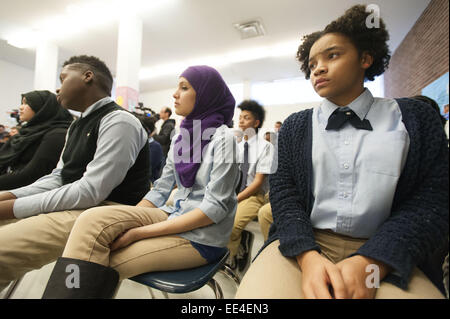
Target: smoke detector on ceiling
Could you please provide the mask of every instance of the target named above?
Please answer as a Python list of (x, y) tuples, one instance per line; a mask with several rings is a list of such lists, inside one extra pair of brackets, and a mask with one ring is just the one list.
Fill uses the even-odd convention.
[(239, 32), (241, 36), (241, 39), (245, 39), (252, 38), (265, 35), (265, 31), (263, 27), (261, 22), (257, 20), (253, 20), (255, 21), (243, 22), (245, 23), (234, 24), (234, 26)]

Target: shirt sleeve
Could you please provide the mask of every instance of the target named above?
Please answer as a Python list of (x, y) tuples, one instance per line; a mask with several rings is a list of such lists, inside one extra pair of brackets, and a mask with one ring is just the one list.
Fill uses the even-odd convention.
[(265, 174), (270, 174), (274, 173), (273, 158), (274, 160), (274, 148), (272, 144), (267, 142), (265, 142), (263, 151), (261, 153), (256, 166), (256, 173)]
[(236, 158), (233, 160), (229, 160), (229, 154), (237, 154), (237, 146), (233, 136), (225, 133), (214, 146), (214, 154), (213, 165), (210, 174), (210, 180), (205, 189), (204, 197), (198, 208), (209, 217), (216, 225), (230, 213), (230, 208), (237, 203), (236, 190), (237, 184), (239, 180), (239, 165)]
[[(72, 183), (62, 185), (60, 171), (54, 172), (50, 176), (54, 178), (58, 175), (59, 187), (45, 191), (46, 187), (57, 186), (53, 179), (47, 182), (41, 181), (44, 192), (37, 192), (35, 186), (29, 189), (19, 190), (18, 194), (26, 196), (18, 198), (14, 205), (14, 214), (18, 219), (42, 213), (74, 209), (84, 209), (97, 205), (108, 197), (112, 190), (122, 182), (128, 171), (133, 165), (140, 151), (147, 141), (147, 136), (142, 126), (134, 116), (126, 112), (116, 111), (105, 116), (101, 121), (98, 134), (97, 147), (93, 160), (89, 163), (82, 178)], [(31, 189), (32, 192), (23, 192)]]

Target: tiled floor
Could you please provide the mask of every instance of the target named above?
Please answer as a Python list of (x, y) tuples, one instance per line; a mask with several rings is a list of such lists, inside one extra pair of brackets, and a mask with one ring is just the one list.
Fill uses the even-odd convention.
[[(24, 276), (13, 293), (9, 298), (16, 299), (40, 299), (42, 295), (55, 263), (51, 263), (38, 270), (31, 271)], [(137, 283), (129, 280), (124, 280), (121, 284), (115, 299), (149, 299), (151, 296), (146, 286)], [(205, 299), (214, 298), (214, 294), (210, 287), (206, 286), (196, 291), (186, 294), (169, 294), (169, 299)], [(220, 285), (223, 291), (224, 298), (233, 298), (236, 292), (236, 286), (232, 280), (218, 272), (214, 278)], [(247, 226), (246, 230), (250, 231), (255, 235), (255, 239), (253, 243), (252, 254), (252, 260), (263, 244), (263, 237), (260, 230), (259, 225), (255, 220)], [(165, 298), (160, 291), (154, 290), (153, 291), (156, 298)], [(0, 298), (3, 298), (7, 289), (0, 293)]]

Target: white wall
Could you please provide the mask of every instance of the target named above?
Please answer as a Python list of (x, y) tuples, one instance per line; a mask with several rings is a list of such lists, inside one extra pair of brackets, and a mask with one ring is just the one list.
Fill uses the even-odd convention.
[(262, 127), (262, 131), (266, 131), (268, 129), (273, 130), (276, 121), (280, 121), (282, 122), (293, 113), (299, 112), (300, 111), (317, 106), (321, 103), (316, 101), (314, 102), (305, 103), (287, 104), (269, 105), (265, 107), (266, 114), (265, 115), (265, 120)]
[(13, 126), (18, 123), (12, 118), (6, 112), (16, 109), (20, 106), (21, 94), (26, 93), (33, 90), (34, 74), (34, 70), (25, 68), (2, 60), (0, 60), (0, 123), (7, 126)]
[[(172, 89), (162, 90), (161, 91), (147, 92), (140, 93), (139, 102), (143, 102), (145, 107), (150, 108), (154, 111), (158, 113), (163, 107), (167, 107), (171, 108), (172, 112), (171, 118), (176, 120), (176, 125), (178, 128), (183, 118), (175, 114), (174, 103), (174, 99), (172, 96), (175, 90), (175, 88)], [(163, 123), (161, 120), (156, 123), (156, 128), (159, 133), (160, 128)]]

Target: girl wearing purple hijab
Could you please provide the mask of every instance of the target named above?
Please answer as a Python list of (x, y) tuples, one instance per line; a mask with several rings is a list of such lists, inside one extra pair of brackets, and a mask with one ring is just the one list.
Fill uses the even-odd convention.
[[(106, 206), (89, 209), (79, 216), (73, 228), (62, 256), (58, 259), (44, 294), (44, 298), (108, 298), (113, 296), (119, 279), (129, 278), (147, 272), (177, 270), (197, 267), (214, 261), (224, 255), (233, 225), (237, 202), (235, 190), (238, 182), (239, 172), (234, 135), (228, 128), (231, 123), (235, 106), (235, 100), (220, 74), (213, 68), (206, 66), (192, 66), (185, 70), (179, 78), (177, 90), (173, 93), (175, 112), (184, 118), (180, 127), (180, 133), (173, 138), (163, 172), (152, 189), (137, 206)], [(79, 270), (80, 285), (78, 289), (70, 289), (66, 283), (68, 265), (76, 265)], [(177, 189), (172, 206), (164, 205), (176, 185)]]

